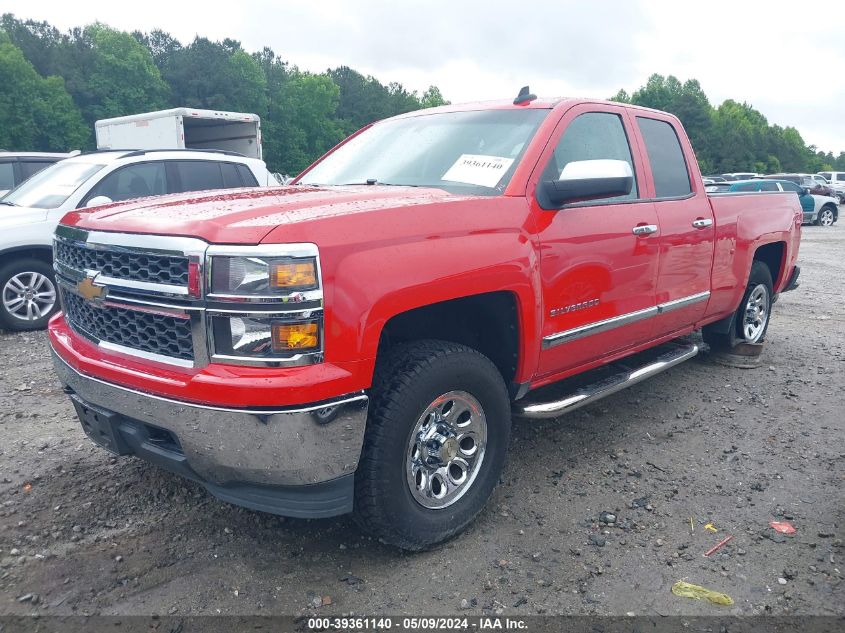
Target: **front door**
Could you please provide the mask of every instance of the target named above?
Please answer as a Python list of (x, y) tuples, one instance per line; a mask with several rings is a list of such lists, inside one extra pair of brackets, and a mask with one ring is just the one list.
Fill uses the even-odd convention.
[(635, 186), (629, 196), (572, 204), (558, 210), (542, 210), (535, 199), (532, 203), (537, 220), (543, 305), (542, 345), (538, 378), (560, 373), (649, 339), (649, 321), (655, 312), (655, 284), (657, 275), (659, 228), (653, 202), (641, 199), (643, 171), (639, 152), (629, 128), (629, 119), (623, 108), (611, 105), (583, 104), (569, 110), (564, 114), (546, 151), (538, 164), (539, 175), (531, 181), (558, 179), (565, 165), (572, 161), (603, 159), (624, 160), (630, 164), (635, 175)]

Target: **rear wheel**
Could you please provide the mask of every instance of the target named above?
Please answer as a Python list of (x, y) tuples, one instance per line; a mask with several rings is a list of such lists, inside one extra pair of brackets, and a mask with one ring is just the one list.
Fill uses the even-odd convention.
[(430, 340), (395, 346), (379, 364), (374, 378), (371, 407), (362, 454), (355, 480), (355, 518), (361, 526), (384, 542), (409, 550), (421, 550), (450, 538), (464, 529), (482, 509), (497, 483), (505, 461), (511, 423), (509, 399), (503, 379), (491, 361), (473, 349), (454, 343)]
[(757, 344), (763, 342), (769, 324), (773, 299), (773, 282), (768, 266), (759, 261), (754, 261), (750, 272), (749, 281), (740, 304), (732, 319), (732, 326), (725, 331), (719, 331), (719, 323), (703, 327), (702, 333), (705, 342), (717, 349), (730, 349), (741, 343)]
[(11, 262), (0, 268), (0, 292), (2, 296), (0, 303), (0, 326), (15, 331), (41, 329), (45, 327), (49, 318), (58, 310), (58, 300), (53, 271), (50, 265), (44, 261), (32, 258), (26, 258), (21, 260)]
[(834, 209), (830, 206), (824, 206), (820, 211), (817, 219), (817, 223), (821, 226), (828, 227), (833, 225), (836, 220), (836, 213)]

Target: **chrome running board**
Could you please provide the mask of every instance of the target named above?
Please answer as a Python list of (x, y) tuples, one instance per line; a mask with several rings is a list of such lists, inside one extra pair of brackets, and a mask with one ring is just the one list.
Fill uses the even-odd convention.
[(515, 417), (535, 419), (544, 419), (555, 418), (625, 389), (673, 367), (697, 355), (699, 348), (696, 344), (685, 343), (659, 356), (654, 360), (638, 368), (626, 370), (594, 383), (586, 385), (567, 397), (550, 402), (532, 403), (515, 402), (511, 411)]

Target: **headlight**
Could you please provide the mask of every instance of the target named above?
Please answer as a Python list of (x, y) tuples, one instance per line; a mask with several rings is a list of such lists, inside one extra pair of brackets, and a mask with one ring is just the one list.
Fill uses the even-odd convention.
[(250, 257), (214, 256), (211, 260), (211, 292), (216, 295), (257, 296), (271, 297), (318, 289), (319, 283), (316, 258), (312, 257), (297, 258), (291, 257)]
[(319, 351), (321, 326), (320, 320), (315, 319), (292, 322), (288, 320), (281, 320), (273, 316), (265, 318), (257, 316), (238, 315), (240, 316), (212, 316), (212, 324), (215, 347), (215, 354), (219, 356), (262, 359), (267, 360), (288, 358), (294, 355)]
[(211, 360), (224, 363), (265, 365), (286, 364), (300, 365), (321, 362), (323, 347), (323, 295), (321, 286), (319, 252), (315, 244), (298, 243), (249, 246), (210, 246), (207, 252), (209, 268), (206, 317), (211, 347)]

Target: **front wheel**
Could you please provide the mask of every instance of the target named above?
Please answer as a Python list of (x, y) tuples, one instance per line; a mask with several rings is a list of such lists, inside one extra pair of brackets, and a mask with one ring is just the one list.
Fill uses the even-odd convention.
[(58, 310), (58, 300), (53, 271), (50, 265), (42, 260), (31, 258), (26, 258), (0, 266), (0, 291), (2, 298), (0, 305), (0, 325), (6, 329), (15, 331), (41, 329), (45, 327), (49, 318)]
[(491, 361), (473, 349), (454, 343), (430, 340), (395, 346), (379, 363), (373, 383), (371, 407), (361, 460), (355, 478), (355, 518), (361, 526), (384, 542), (409, 550), (421, 550), (448, 539), (462, 531), (482, 509), (497, 483), (505, 462), (511, 424), (509, 398), (501, 375)]
[(817, 223), (821, 226), (826, 227), (832, 226), (836, 220), (836, 215), (834, 209), (828, 206), (821, 208), (817, 219)]

